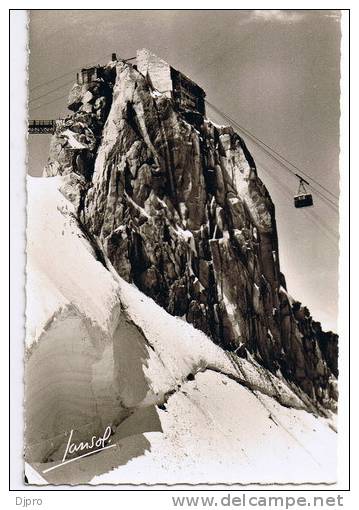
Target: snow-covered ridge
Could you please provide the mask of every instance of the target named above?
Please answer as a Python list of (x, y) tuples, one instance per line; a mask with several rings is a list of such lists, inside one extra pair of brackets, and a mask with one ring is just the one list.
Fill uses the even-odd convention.
[[(98, 240), (89, 238), (78, 222), (73, 205), (60, 190), (68, 190), (68, 177), (39, 178), (29, 178), (28, 189), (27, 335), (26, 392), (26, 457), (31, 466), (26, 472), (30, 482), (75, 483), (126, 483), (275, 482), (335, 481), (335, 433), (325, 418), (315, 416), (309, 400), (298, 390), (261, 367), (252, 358), (242, 359), (226, 352), (193, 326), (171, 315), (132, 285), (120, 278), (105, 255), (101, 262), (94, 247)], [(44, 470), (60, 463), (70, 429), (74, 431), (74, 436), (78, 442), (101, 432), (109, 423), (112, 428), (116, 448), (70, 464), (44, 474)], [(263, 464), (272, 466), (270, 470), (263, 469)]]
[[(116, 285), (111, 276), (101, 263), (96, 260), (94, 251), (79, 227), (74, 206), (58, 189), (67, 185), (67, 178), (58, 176), (45, 179), (38, 179), (29, 176), (27, 181), (28, 199), (27, 274), (27, 317), (26, 342), (28, 346), (37, 341), (49, 319), (61, 310), (75, 303), (80, 312), (95, 322), (105, 334), (111, 335), (112, 315), (119, 303), (116, 293)], [(91, 271), (95, 271), (102, 281), (100, 286), (95, 278), (90, 278)]]

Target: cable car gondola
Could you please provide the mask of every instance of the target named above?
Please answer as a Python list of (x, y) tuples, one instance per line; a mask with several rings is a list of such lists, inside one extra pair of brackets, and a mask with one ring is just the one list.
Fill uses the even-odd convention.
[(297, 193), (294, 197), (294, 206), (297, 208), (312, 206), (313, 206), (313, 201), (312, 194), (308, 193), (305, 187), (306, 183), (309, 187), (309, 183), (307, 181), (297, 174), (295, 174), (298, 178), (300, 182), (299, 183), (299, 187)]

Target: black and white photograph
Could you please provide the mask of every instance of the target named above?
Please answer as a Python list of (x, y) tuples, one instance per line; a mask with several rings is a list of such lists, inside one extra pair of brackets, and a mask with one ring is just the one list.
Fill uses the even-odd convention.
[(341, 173), (340, 156), (342, 10), (199, 10), (34, 9), (28, 11), (27, 112), (25, 319), (23, 394), (23, 482), (28, 486), (185, 485), (270, 486), (335, 485), (338, 480), (338, 408), (344, 388), (338, 359), (350, 340), (338, 330), (338, 301)]

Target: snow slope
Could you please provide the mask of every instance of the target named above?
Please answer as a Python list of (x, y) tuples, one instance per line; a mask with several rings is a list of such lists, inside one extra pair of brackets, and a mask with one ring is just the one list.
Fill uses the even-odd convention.
[[(25, 384), (26, 400), (26, 473), (30, 483), (76, 484), (81, 483), (270, 483), (335, 482), (336, 434), (326, 418), (319, 416), (301, 392), (257, 365), (254, 361), (241, 359), (222, 350), (200, 331), (183, 321), (170, 315), (136, 288), (119, 277), (105, 257), (99, 257), (98, 240), (90, 241), (79, 225), (72, 205), (59, 190), (69, 187), (68, 177), (30, 178), (28, 186), (27, 345)], [(71, 429), (74, 442), (87, 441), (93, 434), (98, 437), (109, 424), (112, 429), (111, 443), (116, 446), (60, 466)]]

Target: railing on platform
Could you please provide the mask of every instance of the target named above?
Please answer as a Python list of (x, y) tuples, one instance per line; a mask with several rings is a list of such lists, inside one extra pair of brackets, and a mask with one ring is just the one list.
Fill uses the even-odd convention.
[(53, 134), (55, 131), (56, 125), (56, 121), (54, 120), (29, 120), (28, 125), (28, 132), (31, 134)]

